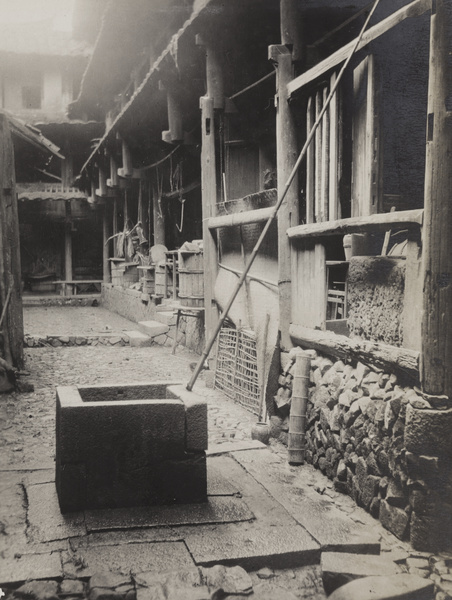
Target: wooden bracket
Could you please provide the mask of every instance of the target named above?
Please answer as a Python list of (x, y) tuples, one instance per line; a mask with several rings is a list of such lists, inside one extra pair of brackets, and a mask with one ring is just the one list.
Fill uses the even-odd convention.
[(268, 48), (268, 59), (277, 64), (281, 55), (291, 55), (291, 51), (290, 50), (287, 46), (283, 45), (270, 45)]

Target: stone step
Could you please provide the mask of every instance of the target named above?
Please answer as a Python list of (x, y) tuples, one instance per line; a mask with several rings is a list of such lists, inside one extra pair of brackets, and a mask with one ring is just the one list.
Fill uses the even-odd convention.
[(152, 338), (159, 336), (168, 332), (169, 328), (168, 324), (161, 323), (158, 321), (151, 320), (153, 321), (142, 321), (138, 322), (138, 326), (140, 331), (146, 335)]
[(133, 347), (147, 347), (152, 345), (152, 338), (145, 334), (140, 331), (133, 330), (131, 331), (124, 331), (125, 335), (128, 337), (130, 346)]
[(434, 600), (435, 596), (434, 585), (432, 581), (417, 576), (405, 574), (390, 576), (375, 576), (363, 578), (351, 582), (339, 588), (327, 600)]
[(366, 577), (375, 576), (391, 576), (400, 573), (400, 567), (395, 563), (389, 559), (383, 556), (345, 553), (343, 552), (323, 552), (321, 556), (321, 564), (322, 578), (325, 590), (328, 596), (338, 588), (354, 580)]
[(173, 311), (165, 310), (167, 311), (160, 311), (156, 313), (155, 317), (158, 322), (165, 324), (169, 326), (175, 326), (176, 322), (176, 316)]

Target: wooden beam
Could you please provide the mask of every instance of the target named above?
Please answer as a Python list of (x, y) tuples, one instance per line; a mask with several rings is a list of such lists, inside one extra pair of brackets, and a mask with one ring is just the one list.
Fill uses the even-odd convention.
[(208, 221), (207, 225), (209, 230), (217, 229), (225, 227), (234, 227), (254, 223), (266, 222), (272, 213), (273, 211), (273, 207), (266, 208), (229, 214), (216, 217), (211, 217)]
[[(419, 16), (431, 9), (432, 0), (415, 0), (397, 11), (365, 32), (361, 41), (358, 46), (357, 51), (363, 48), (371, 42), (390, 30), (406, 19)], [(292, 80), (288, 85), (288, 95), (289, 97), (308, 84), (346, 60), (347, 57), (356, 43), (356, 39), (350, 42), (316, 65), (304, 73)]]
[(434, 395), (446, 395), (452, 399), (452, 234), (452, 207), (450, 199), (452, 194), (452, 171), (450, 167), (450, 157), (452, 153), (452, 72), (450, 60), (452, 53), (452, 5), (450, 0), (436, 0), (436, 12), (431, 16), (429, 81), (428, 94), (428, 115), (425, 190), (424, 204), (425, 208), (425, 222), (423, 230), (423, 254), (421, 280), (423, 281), (422, 342), (422, 384), (424, 392)]
[(403, 228), (422, 227), (424, 210), (422, 209), (411, 210), (388, 213), (383, 213), (360, 217), (343, 219), (321, 223), (308, 224), (290, 228), (287, 231), (288, 238), (294, 240), (299, 239), (318, 238), (331, 235), (342, 235), (352, 233), (363, 233), (367, 232), (371, 233), (388, 231), (388, 229)]
[(382, 343), (350, 338), (330, 332), (313, 329), (294, 324), (290, 324), (290, 334), (294, 343), (306, 349), (314, 349), (342, 359), (352, 359), (381, 368), (388, 372), (399, 371), (410, 377), (412, 381), (419, 382), (419, 361), (420, 353), (409, 349), (396, 347)]
[[(298, 156), (297, 130), (291, 108), (288, 103), (287, 90), (287, 85), (293, 76), (293, 65), (291, 53), (286, 46), (269, 46), (269, 56), (277, 66), (277, 86), (276, 141), (278, 185), (278, 196), (282, 197), (285, 188), (285, 184), (292, 172)], [(299, 222), (298, 195), (298, 174), (296, 174), (278, 213), (278, 270), (279, 292), (279, 328), (281, 332), (280, 344), (283, 349), (290, 349), (292, 345), (288, 331), (290, 321), (291, 309), (291, 247), (286, 235), (286, 229)]]

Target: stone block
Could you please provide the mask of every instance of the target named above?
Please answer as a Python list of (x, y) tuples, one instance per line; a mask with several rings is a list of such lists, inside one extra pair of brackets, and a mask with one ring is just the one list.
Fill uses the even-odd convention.
[(160, 323), (159, 321), (141, 321), (137, 323), (141, 332), (147, 335), (152, 338), (167, 333), (169, 329), (168, 325), (164, 323)]
[(382, 525), (397, 537), (402, 540), (406, 538), (407, 531), (410, 518), (408, 514), (403, 509), (390, 505), (386, 500), (382, 500), (380, 506), (380, 515), (379, 517)]
[(128, 339), (128, 341), (131, 347), (147, 347), (152, 345), (152, 338), (145, 334), (139, 331), (135, 331), (131, 330), (132, 331), (126, 331), (125, 333)]
[(452, 538), (452, 506), (439, 502), (437, 503), (429, 503), (427, 508), (422, 515), (414, 511), (411, 516), (410, 531), (410, 542), (414, 549), (429, 552), (436, 552), (450, 548), (450, 541)]
[[(56, 450), (56, 483), (61, 510), (65, 512), (90, 508), (111, 508), (162, 503), (204, 501), (206, 497), (206, 471), (204, 450), (207, 446), (207, 406), (195, 395), (175, 386), (167, 399), (168, 389), (172, 384), (167, 381), (140, 385), (75, 387), (57, 388)], [(183, 466), (193, 479), (193, 486), (187, 481)], [(185, 481), (187, 485), (174, 485), (172, 479)], [(182, 393), (187, 404), (180, 398)]]
[(58, 600), (58, 581), (47, 580), (35, 581), (37, 580), (27, 582), (15, 591), (14, 595), (19, 598), (31, 598), (34, 600)]
[(358, 580), (352, 581), (335, 590), (331, 596), (329, 596), (329, 600), (435, 600), (434, 583), (420, 577), (406, 574), (400, 574), (391, 576), (374, 576), (362, 578)]
[(321, 556), (321, 567), (323, 584), (327, 595), (331, 594), (338, 588), (354, 580), (370, 576), (394, 575), (398, 573), (399, 569), (396, 564), (389, 559), (379, 556), (353, 554), (338, 552), (323, 552)]
[(180, 399), (184, 403), (185, 409), (186, 435), (186, 449), (190, 451), (197, 451), (206, 450), (208, 446), (207, 411), (207, 404), (205, 400), (198, 395), (189, 391), (181, 384), (176, 386), (168, 386), (167, 391), (167, 397), (170, 398), (174, 397)]
[(452, 437), (449, 435), (452, 428), (452, 409), (444, 411), (418, 409), (411, 404), (407, 405), (405, 432), (404, 436), (406, 449), (415, 454), (437, 456), (452, 456)]

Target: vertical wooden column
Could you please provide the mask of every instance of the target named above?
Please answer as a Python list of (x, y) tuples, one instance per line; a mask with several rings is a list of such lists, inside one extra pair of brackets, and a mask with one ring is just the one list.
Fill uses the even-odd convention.
[[(113, 202), (113, 210), (112, 229), (112, 233), (115, 237), (118, 232), (118, 200), (117, 196), (115, 196)], [(113, 256), (117, 258), (117, 251), (116, 238), (114, 238), (113, 243)]]
[(208, 219), (216, 215), (217, 193), (217, 169), (215, 147), (215, 120), (217, 112), (224, 108), (224, 93), (222, 68), (220, 58), (212, 42), (207, 43), (197, 36), (197, 45), (204, 45), (206, 50), (206, 78), (207, 96), (200, 98), (202, 140), (201, 163), (202, 205), (204, 256), (204, 288), (205, 310), (205, 329), (206, 339), (210, 339), (217, 322), (218, 314), (214, 300), (214, 287), (218, 272), (216, 241), (208, 227)]
[(69, 281), (73, 281), (72, 262), (72, 231), (71, 212), (71, 208), (70, 201), (66, 201), (66, 207), (65, 238), (64, 254), (65, 258), (65, 280)]
[(452, 212), (452, 170), (451, 166), (452, 146), (452, 78), (450, 58), (452, 51), (452, 3), (448, 0), (437, 0), (433, 5), (431, 21), (426, 165), (423, 238), (423, 260), (422, 264), (424, 287), (423, 302), (422, 339), (423, 343), (421, 373), (423, 389), (427, 394), (452, 396)]
[(107, 243), (109, 236), (108, 205), (106, 201), (103, 207), (103, 219), (102, 223), (103, 241), (102, 239), (103, 245), (102, 244), (103, 252), (103, 281), (106, 283), (110, 282), (109, 255), (109, 242)]
[(153, 225), (154, 241), (154, 245), (159, 244), (165, 245), (165, 219), (160, 207), (159, 202), (162, 198), (159, 198), (157, 193), (154, 193), (153, 198)]
[(23, 368), (23, 315), (22, 310), (19, 226), (16, 191), (15, 186), (14, 151), (8, 121), (5, 115), (0, 114), (0, 314), (5, 311), (3, 322), (0, 330), (2, 334), (0, 338), (0, 355), (15, 367)]
[(204, 262), (204, 288), (205, 310), (205, 327), (206, 339), (210, 338), (215, 326), (217, 313), (214, 303), (214, 287), (218, 269), (216, 251), (216, 244), (212, 234), (208, 227), (208, 219), (216, 214), (216, 170), (215, 151), (214, 106), (213, 98), (203, 97), (200, 100), (202, 127), (201, 173), (202, 195), (203, 238), (204, 248), (203, 252)]
[[(288, 102), (287, 85), (293, 78), (293, 71), (292, 54), (286, 46), (269, 46), (269, 57), (277, 64), (277, 93), (276, 97), (277, 107), (276, 125), (277, 149), (278, 196), (282, 194), (286, 182), (296, 162), (298, 152), (296, 131), (291, 109)], [(279, 326), (281, 333), (281, 349), (289, 349), (292, 345), (289, 333), (289, 326), (291, 318), (291, 245), (286, 233), (288, 228), (299, 224), (298, 193), (298, 178), (296, 174), (278, 214), (278, 257), (279, 309)]]

